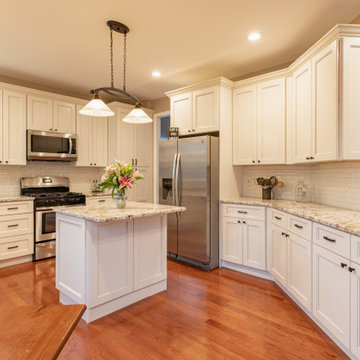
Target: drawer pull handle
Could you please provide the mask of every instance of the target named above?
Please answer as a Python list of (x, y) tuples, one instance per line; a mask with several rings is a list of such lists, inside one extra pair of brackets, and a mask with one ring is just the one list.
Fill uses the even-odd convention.
[(281, 217), (277, 216), (275, 216), (275, 219), (279, 220), (283, 219)]
[(323, 236), (323, 239), (327, 240), (327, 241), (335, 243), (337, 241), (334, 239), (332, 239), (326, 236)]
[(300, 229), (303, 229), (303, 226), (296, 224), (294, 224), (294, 226)]
[(10, 249), (8, 250), (12, 249), (15, 249), (19, 247), (18, 245), (14, 246), (11, 246), (6, 249)]
[(286, 233), (282, 232), (281, 234), (286, 237), (289, 237), (290, 235)]
[(16, 210), (19, 208), (17, 207), (11, 207), (7, 208), (7, 210)]
[(11, 224), (13, 225), (8, 225), (8, 228), (13, 228), (19, 226), (19, 224)]
[(340, 263), (341, 267), (343, 268), (347, 267), (347, 264), (345, 263)]
[(348, 268), (349, 272), (353, 272), (354, 271), (355, 273), (355, 268), (350, 267)]
[(105, 199), (101, 199), (103, 200), (98, 200), (98, 202), (105, 202)]
[(246, 214), (249, 212), (245, 211), (238, 210), (238, 213), (242, 214)]

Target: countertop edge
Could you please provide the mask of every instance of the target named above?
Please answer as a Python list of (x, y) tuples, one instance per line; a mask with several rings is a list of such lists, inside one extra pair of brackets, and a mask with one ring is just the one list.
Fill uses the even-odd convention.
[(30, 201), (34, 201), (34, 197), (26, 196), (15, 196), (13, 197), (6, 197), (0, 198), (0, 203), (13, 202)]

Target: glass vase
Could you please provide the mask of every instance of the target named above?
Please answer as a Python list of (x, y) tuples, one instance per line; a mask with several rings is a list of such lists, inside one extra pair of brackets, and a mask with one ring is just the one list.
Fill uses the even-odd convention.
[(126, 206), (128, 198), (126, 194), (118, 193), (114, 195), (114, 199), (116, 207), (116, 208), (120, 209), (124, 209)]

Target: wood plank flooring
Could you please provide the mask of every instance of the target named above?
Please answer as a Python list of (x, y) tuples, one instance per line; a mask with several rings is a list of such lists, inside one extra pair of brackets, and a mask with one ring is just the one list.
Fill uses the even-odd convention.
[[(211, 272), (204, 272), (173, 261), (168, 261), (168, 290), (111, 314), (88, 325), (82, 319), (60, 354), (59, 359), (94, 359), (98, 360), (141, 359), (178, 359), (185, 360), (220, 359), (269, 360), (298, 359), (302, 360), (349, 359), (275, 284), (269, 281), (225, 269), (217, 269)], [(49, 305), (58, 303), (58, 293), (55, 287), (55, 259), (0, 269), (0, 305)]]

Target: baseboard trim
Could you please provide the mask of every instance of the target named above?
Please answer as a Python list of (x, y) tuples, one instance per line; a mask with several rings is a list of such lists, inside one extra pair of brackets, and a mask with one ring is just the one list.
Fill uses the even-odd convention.
[(274, 281), (273, 277), (269, 272), (262, 270), (251, 268), (243, 265), (235, 264), (221, 259), (220, 263), (221, 267), (227, 268), (233, 270), (251, 275), (265, 279)]
[(0, 263), (0, 268), (4, 268), (10, 266), (17, 265), (28, 262), (32, 262), (33, 255), (28, 255), (24, 256), (18, 257), (17, 258), (1, 260)]

